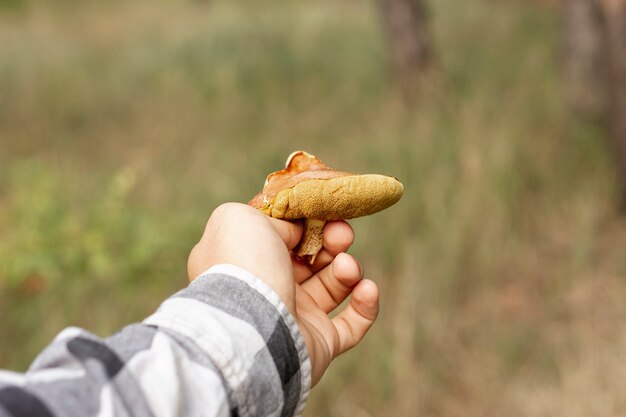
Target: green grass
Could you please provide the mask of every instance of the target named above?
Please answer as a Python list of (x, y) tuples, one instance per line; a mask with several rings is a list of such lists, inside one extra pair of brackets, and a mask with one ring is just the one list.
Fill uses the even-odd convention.
[(388, 173), (402, 179), (407, 192), (401, 203), (383, 213), (353, 222), (358, 237), (352, 251), (382, 288), (382, 314), (366, 342), (339, 360), (312, 394), (307, 416), (419, 415), (424, 416), (546, 416), (623, 415), (626, 273), (626, 225), (614, 211), (613, 171), (600, 128), (572, 119), (564, 105), (558, 71), (558, 18), (556, 9), (535, 3), (445, 0), (431, 3), (438, 72), (415, 108), (406, 108), (391, 86), (385, 41), (371, 1), (301, 3), (281, 2), (108, 2), (64, 3), (5, 2), (0, 9), (0, 330), (0, 366), (21, 370), (62, 327), (78, 324), (104, 336), (151, 313), (163, 298), (185, 284), (186, 258), (212, 209), (224, 201), (246, 201), (260, 189), (266, 174), (279, 168), (292, 150), (307, 149), (332, 166), (351, 171)]

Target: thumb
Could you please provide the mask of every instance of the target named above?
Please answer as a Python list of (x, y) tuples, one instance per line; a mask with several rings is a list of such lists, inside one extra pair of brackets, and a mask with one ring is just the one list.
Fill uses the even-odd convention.
[(268, 218), (270, 223), (281, 239), (285, 244), (290, 251), (295, 248), (300, 241), (303, 233), (303, 227), (301, 223), (294, 223), (269, 217)]

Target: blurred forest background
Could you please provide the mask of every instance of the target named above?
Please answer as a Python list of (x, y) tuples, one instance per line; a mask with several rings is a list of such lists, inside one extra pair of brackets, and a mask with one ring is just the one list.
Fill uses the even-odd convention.
[(437, 0), (423, 4), (413, 0), (287, 2), (159, 0), (148, 1), (0, 0), (0, 367), (22, 370), (61, 328), (77, 324), (104, 336), (151, 313), (165, 297), (186, 284), (186, 259), (212, 209), (224, 201), (246, 201), (261, 189), (266, 174), (281, 168), (289, 152), (302, 148), (341, 170), (393, 174), (405, 183), (406, 197), (388, 211), (352, 222), (358, 236), (351, 252), (362, 260), (368, 276), (379, 283), (382, 293), (382, 312), (366, 343), (340, 358), (311, 396), (306, 416), (626, 416), (626, 221), (621, 206), (626, 149), (618, 103), (625, 101), (626, 72), (617, 52), (626, 45), (623, 0)]

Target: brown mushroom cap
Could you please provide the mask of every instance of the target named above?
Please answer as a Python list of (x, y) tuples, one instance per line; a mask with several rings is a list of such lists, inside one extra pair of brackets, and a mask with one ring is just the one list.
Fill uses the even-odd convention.
[(268, 175), (263, 191), (248, 203), (271, 217), (290, 220), (309, 218), (328, 221), (354, 218), (375, 213), (395, 204), (403, 195), (403, 186), (398, 180), (392, 177), (374, 174), (356, 175), (346, 172), (333, 170), (314, 156), (303, 151), (292, 153), (287, 161), (287, 167), (283, 170)]

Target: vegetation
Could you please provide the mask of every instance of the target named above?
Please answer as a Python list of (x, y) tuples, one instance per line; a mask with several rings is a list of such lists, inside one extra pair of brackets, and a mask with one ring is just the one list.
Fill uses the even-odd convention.
[(572, 118), (565, 109), (558, 72), (558, 10), (541, 2), (431, 1), (438, 74), (415, 108), (408, 108), (390, 86), (386, 47), (373, 2), (201, 2), (179, 1), (125, 2), (35, 2), (4, 0), (0, 9), (0, 367), (21, 370), (66, 325), (82, 326), (104, 336), (151, 313), (163, 299), (186, 283), (186, 258), (212, 209), (224, 201), (246, 201), (261, 188), (265, 174), (278, 169), (292, 150), (306, 149), (332, 165), (356, 172), (381, 172), (399, 177), (406, 187), (404, 200), (386, 212), (352, 222), (358, 238), (351, 252), (361, 259), (369, 276), (380, 284), (383, 298), (381, 315), (367, 342), (340, 359), (311, 397), (307, 416), (475, 416), (624, 415), (626, 384), (626, 223), (616, 214), (614, 174), (602, 130)]

